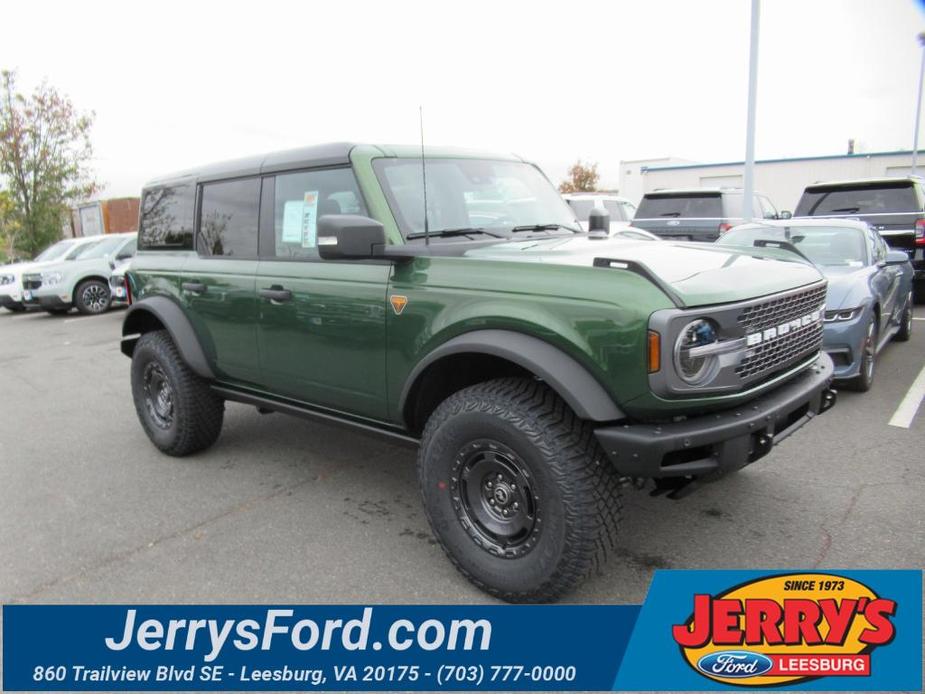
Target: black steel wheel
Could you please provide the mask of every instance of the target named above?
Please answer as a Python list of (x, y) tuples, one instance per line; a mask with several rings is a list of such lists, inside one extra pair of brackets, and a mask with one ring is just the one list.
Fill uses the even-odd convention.
[(604, 562), (615, 543), (621, 511), (620, 478), (598, 444), (590, 425), (580, 419), (546, 384), (527, 378), (502, 378), (461, 389), (438, 406), (426, 423), (418, 458), (418, 473), (425, 510), (435, 536), (457, 569), (478, 588), (510, 602), (546, 602), (562, 597)]

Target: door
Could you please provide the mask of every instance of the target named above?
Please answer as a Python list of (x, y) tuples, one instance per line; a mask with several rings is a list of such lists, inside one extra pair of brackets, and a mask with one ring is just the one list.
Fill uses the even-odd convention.
[(874, 260), (877, 270), (872, 281), (874, 292), (880, 301), (880, 332), (881, 336), (888, 328), (888, 323), (893, 320), (893, 314), (898, 306), (898, 295), (902, 274), (902, 270), (899, 265), (886, 265), (886, 256), (889, 249), (885, 241), (877, 235), (873, 240)]
[(259, 382), (260, 368), (257, 346), (257, 311), (255, 291), (258, 239), (259, 177), (204, 183), (200, 188), (200, 200), (196, 226), (196, 256), (189, 259), (183, 270), (181, 292), (187, 313), (208, 357), (222, 380), (254, 384)]
[(385, 312), (387, 287), (391, 265), (382, 261), (323, 261), (318, 257), (316, 240), (317, 218), (327, 214), (367, 214), (351, 168), (339, 168), (278, 174), (264, 179), (261, 218), (261, 260), (257, 273), (260, 352), (264, 383), (273, 393), (318, 406), (373, 419), (386, 420), (385, 373)]

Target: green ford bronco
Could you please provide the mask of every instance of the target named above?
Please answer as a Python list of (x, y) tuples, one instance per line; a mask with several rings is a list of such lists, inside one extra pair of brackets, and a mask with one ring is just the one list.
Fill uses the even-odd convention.
[(481, 589), (508, 601), (547, 601), (565, 594), (604, 559), (618, 533), (623, 485), (654, 480), (655, 490), (679, 497), (700, 483), (745, 466), (835, 402), (831, 360), (820, 351), (826, 282), (812, 266), (772, 249), (745, 249), (607, 237), (605, 218), (586, 233), (540, 169), (516, 156), (407, 147), (331, 144), (229, 162), (154, 180), (144, 188), (137, 256), (127, 276), (132, 304), (124, 319), (122, 351), (132, 359), (131, 384), (138, 417), (152, 443), (169, 456), (189, 455), (213, 445), (221, 430), (225, 400), (356, 426), (419, 445), (418, 472), (424, 507), (434, 533), (457, 568)]

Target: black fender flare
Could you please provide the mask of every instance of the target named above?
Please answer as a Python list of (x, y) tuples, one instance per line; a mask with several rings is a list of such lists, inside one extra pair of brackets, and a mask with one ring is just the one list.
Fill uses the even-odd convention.
[(121, 350), (125, 355), (131, 357), (136, 343), (149, 315), (153, 316), (166, 328), (185, 363), (198, 375), (207, 379), (214, 379), (214, 375), (193, 326), (181, 308), (172, 300), (164, 296), (153, 296), (133, 303), (123, 319)]
[(604, 388), (585, 367), (560, 349), (538, 338), (526, 334), (505, 330), (488, 329), (468, 332), (450, 339), (437, 347), (416, 365), (405, 381), (399, 401), (399, 412), (405, 412), (408, 399), (418, 379), (427, 368), (441, 359), (454, 354), (469, 353), (484, 354), (502, 358), (522, 367), (544, 381), (559, 394), (581, 419), (598, 422), (606, 422), (624, 419), (625, 415)]

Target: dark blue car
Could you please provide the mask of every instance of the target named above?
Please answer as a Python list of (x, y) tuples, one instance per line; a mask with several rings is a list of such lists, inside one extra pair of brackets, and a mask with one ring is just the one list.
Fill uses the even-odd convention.
[(910, 337), (913, 319), (913, 269), (906, 252), (891, 250), (878, 233), (865, 222), (843, 219), (795, 218), (790, 220), (768, 221), (739, 225), (719, 238), (716, 243), (724, 245), (771, 248), (779, 248), (780, 252), (798, 256), (815, 265), (828, 281), (824, 330), (824, 348), (835, 364), (835, 378), (844, 385), (860, 391), (868, 391), (873, 380), (877, 355), (890, 340), (905, 341)]

